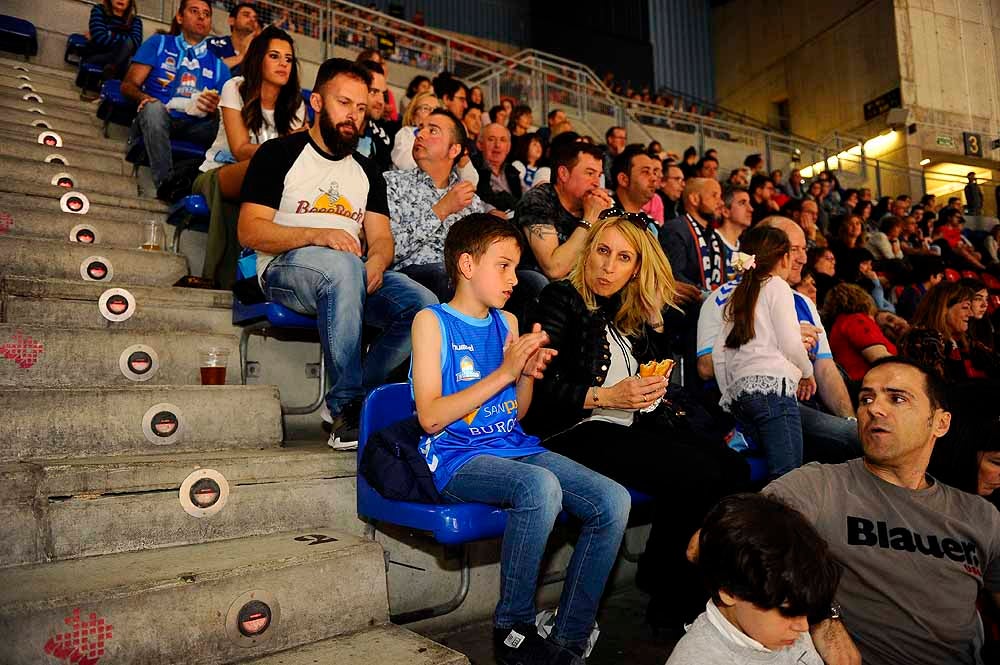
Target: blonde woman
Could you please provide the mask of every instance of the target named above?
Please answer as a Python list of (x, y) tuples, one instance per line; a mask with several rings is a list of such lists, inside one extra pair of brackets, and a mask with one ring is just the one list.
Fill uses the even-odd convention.
[(397, 132), (391, 155), (392, 161), (396, 169), (401, 170), (416, 168), (416, 164), (412, 155), (412, 150), (416, 134), (420, 126), (433, 110), (440, 107), (440, 102), (433, 92), (424, 92), (417, 94), (407, 106), (403, 118), (403, 125)]
[(524, 420), (526, 430), (541, 437), (545, 446), (627, 486), (654, 496), (670, 515), (667, 529), (654, 527), (640, 565), (639, 582), (652, 596), (646, 619), (679, 635), (683, 624), (703, 610), (705, 602), (695, 570), (685, 557), (688, 536), (695, 531), (709, 508), (721, 497), (740, 489), (747, 483), (748, 469), (743, 459), (719, 440), (708, 440), (688, 426), (682, 409), (673, 409), (668, 420), (659, 411), (672, 408), (668, 405), (658, 406), (667, 391), (669, 376), (639, 377), (639, 364), (671, 358), (664, 312), (670, 313), (675, 300), (675, 280), (664, 253), (638, 214), (602, 218), (590, 229), (582, 252), (568, 279), (549, 284), (541, 291), (536, 305), (529, 313), (527, 327), (539, 322), (557, 353), (542, 379), (535, 384), (534, 407)]

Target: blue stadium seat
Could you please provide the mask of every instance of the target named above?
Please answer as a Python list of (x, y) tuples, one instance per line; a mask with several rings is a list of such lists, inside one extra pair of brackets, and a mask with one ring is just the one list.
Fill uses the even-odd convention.
[[(197, 144), (186, 141), (174, 140), (170, 140), (170, 146), (175, 160), (192, 159), (203, 159), (207, 148)], [(141, 135), (136, 142), (129, 150), (126, 156), (126, 161), (133, 164), (136, 167), (144, 165), (148, 165), (148, 158), (146, 153), (143, 139)]]
[(0, 15), (0, 50), (7, 51), (29, 57), (37, 55), (38, 49), (37, 32), (35, 26), (27, 20), (8, 15)]
[(314, 119), (315, 113), (311, 106), (310, 101), (311, 93), (311, 89), (302, 88), (302, 96), (305, 103), (306, 113), (308, 124), (309, 122), (310, 126)]
[[(458, 545), (476, 541), (501, 537), (506, 524), (506, 511), (494, 506), (478, 503), (448, 504), (430, 504), (385, 500), (360, 474), (357, 479), (357, 492), (358, 514), (368, 520), (398, 525), (430, 533), (437, 542), (446, 545)], [(358, 452), (359, 462), (369, 435), (413, 414), (415, 410), (408, 383), (397, 383), (381, 386), (370, 393), (366, 399), (362, 410)]]
[[(250, 334), (267, 334), (272, 331), (285, 330), (316, 331), (317, 326), (315, 317), (300, 314), (277, 303), (265, 301), (260, 293), (260, 302), (243, 303), (238, 296), (234, 294), (232, 323), (242, 329), (240, 338), (241, 380), (244, 385), (247, 379), (248, 346)], [(320, 349), (318, 396), (308, 405), (296, 407), (287, 407), (282, 403), (282, 411), (284, 415), (302, 415), (312, 413), (319, 409), (322, 404), (327, 391), (327, 380), (324, 355)], [(249, 281), (256, 284), (256, 253), (252, 250), (244, 249), (237, 266), (237, 284)], [(191, 199), (204, 198), (199, 196), (185, 197)]]
[(87, 36), (77, 33), (68, 35), (66, 48), (64, 54), (64, 61), (69, 64), (78, 64), (80, 63), (88, 41)]
[(84, 90), (93, 91), (100, 91), (103, 86), (102, 75), (103, 77), (103, 66), (95, 64), (87, 64), (81, 63), (75, 81), (76, 86)]
[(192, 229), (202, 231), (207, 231), (209, 222), (209, 209), (205, 198), (199, 194), (193, 194), (184, 197), (170, 207), (167, 219), (167, 223), (176, 227), (171, 245), (171, 252), (179, 253), (181, 235), (185, 230)]
[(108, 125), (113, 122), (120, 125), (127, 126), (131, 125), (136, 113), (136, 104), (125, 97), (120, 91), (121, 81), (117, 80), (108, 80), (103, 83), (100, 93), (100, 103), (97, 109), (97, 117), (103, 120), (103, 135), (108, 138)]

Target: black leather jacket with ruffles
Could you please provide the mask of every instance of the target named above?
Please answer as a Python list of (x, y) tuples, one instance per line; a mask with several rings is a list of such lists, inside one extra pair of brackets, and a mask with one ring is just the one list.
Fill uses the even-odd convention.
[[(593, 386), (601, 386), (607, 376), (611, 356), (605, 328), (619, 308), (619, 297), (598, 298), (598, 310), (588, 311), (582, 296), (568, 280), (551, 283), (544, 288), (528, 312), (526, 330), (539, 322), (550, 339), (549, 347), (558, 351), (545, 373), (545, 379), (536, 382), (531, 405), (523, 423), (525, 430), (543, 439), (567, 429), (589, 416), (591, 411), (583, 408), (587, 391)], [(668, 335), (655, 332), (647, 325), (641, 335), (629, 338), (635, 358), (641, 363), (670, 357)]]

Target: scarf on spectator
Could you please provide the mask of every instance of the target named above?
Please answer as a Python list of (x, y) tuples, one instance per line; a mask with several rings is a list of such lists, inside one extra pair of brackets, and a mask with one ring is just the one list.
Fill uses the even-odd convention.
[(723, 283), (724, 273), (724, 254), (717, 234), (712, 230), (707, 230), (711, 234), (707, 241), (705, 237), (706, 231), (690, 214), (685, 214), (689, 229), (701, 256), (701, 266), (700, 264), (702, 288), (713, 291)]

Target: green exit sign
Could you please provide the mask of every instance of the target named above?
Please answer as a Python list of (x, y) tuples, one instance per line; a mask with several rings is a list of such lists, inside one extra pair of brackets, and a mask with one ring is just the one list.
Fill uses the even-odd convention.
[(950, 136), (942, 135), (938, 135), (936, 138), (936, 144), (940, 146), (953, 148), (956, 147), (954, 138)]

